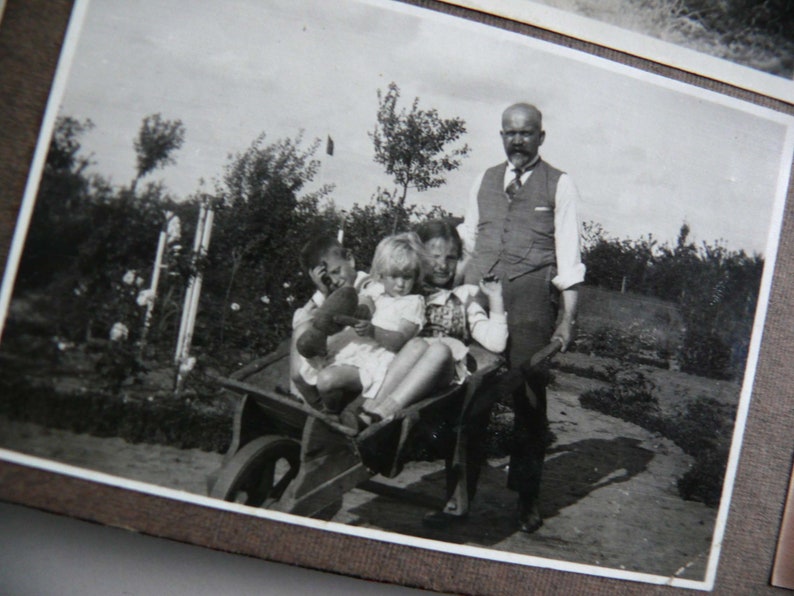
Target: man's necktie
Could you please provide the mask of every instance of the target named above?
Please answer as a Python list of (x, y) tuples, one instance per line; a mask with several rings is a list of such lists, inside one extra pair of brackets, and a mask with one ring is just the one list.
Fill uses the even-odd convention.
[(521, 177), (525, 170), (518, 168), (514, 168), (512, 170), (515, 174), (515, 176), (508, 185), (506, 189), (506, 192), (510, 198), (513, 198), (519, 191), (522, 185)]
[(532, 164), (526, 165), (522, 168), (511, 168), (515, 175), (506, 188), (505, 191), (511, 199), (518, 193), (522, 186), (521, 177), (526, 173), (535, 169), (540, 162), (540, 159), (536, 159)]

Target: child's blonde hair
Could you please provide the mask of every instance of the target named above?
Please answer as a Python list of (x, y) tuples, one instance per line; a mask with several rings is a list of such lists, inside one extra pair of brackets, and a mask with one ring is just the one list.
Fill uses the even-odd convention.
[(392, 275), (403, 275), (407, 273), (413, 273), (415, 285), (423, 280), (428, 261), (424, 246), (417, 234), (412, 231), (385, 237), (377, 246), (373, 259), (371, 269), (371, 274), (374, 279), (378, 280), (385, 276)]

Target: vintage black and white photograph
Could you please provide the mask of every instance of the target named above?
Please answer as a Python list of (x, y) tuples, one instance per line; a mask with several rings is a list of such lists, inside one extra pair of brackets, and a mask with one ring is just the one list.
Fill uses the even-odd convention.
[(791, 103), (794, 92), (794, 6), (786, 0), (498, 0), (443, 0), (449, 3), (517, 20), (672, 66)]
[(247, 515), (490, 560), (705, 590), (713, 586), (757, 360), (794, 149), (793, 117), (557, 45), (395, 0), (152, 1), (76, 2), (0, 294), (0, 458), (135, 488)]

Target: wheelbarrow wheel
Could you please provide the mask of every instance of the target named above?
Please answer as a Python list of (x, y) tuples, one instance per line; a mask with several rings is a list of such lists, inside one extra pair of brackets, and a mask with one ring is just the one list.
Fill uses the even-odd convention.
[(297, 475), (300, 464), (300, 443), (294, 439), (278, 436), (258, 437), (240, 449), (220, 472), (210, 493), (211, 497), (256, 507), (268, 507), (279, 499), (288, 485)]

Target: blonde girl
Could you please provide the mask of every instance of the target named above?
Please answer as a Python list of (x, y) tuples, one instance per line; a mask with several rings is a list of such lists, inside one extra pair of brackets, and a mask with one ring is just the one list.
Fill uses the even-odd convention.
[(371, 321), (363, 321), (354, 327), (355, 338), (345, 343), (333, 357), (331, 363), (318, 373), (317, 388), (327, 408), (337, 410), (339, 404), (347, 401), (341, 396), (361, 393), (365, 398), (372, 398), (378, 393), (388, 368), (396, 353), (421, 331), (425, 318), (425, 305), (423, 297), (418, 293), (428, 262), (423, 244), (414, 232), (390, 236), (381, 241), (376, 248), (371, 270), (371, 280), (362, 288), (360, 301), (370, 306), (373, 313)]

